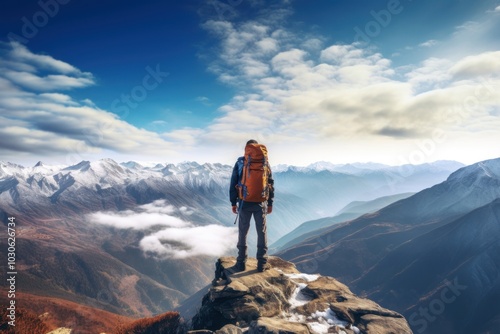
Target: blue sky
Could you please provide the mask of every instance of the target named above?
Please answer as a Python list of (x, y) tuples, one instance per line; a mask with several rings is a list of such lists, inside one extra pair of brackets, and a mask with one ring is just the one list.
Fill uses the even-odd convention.
[(302, 165), (321, 160), (337, 163), (372, 161), (390, 164), (419, 163), (448, 159), (469, 163), (500, 156), (498, 145), (500, 121), (500, 39), (496, 36), (500, 26), (500, 1), (444, 0), (393, 0), (319, 1), (291, 0), (136, 1), (20, 0), (1, 3), (0, 15), (0, 160), (28, 164), (38, 161), (66, 164), (108, 157), (118, 160), (159, 161), (177, 162), (186, 160), (232, 163), (247, 139), (254, 138), (269, 146), (272, 164), (284, 163)]

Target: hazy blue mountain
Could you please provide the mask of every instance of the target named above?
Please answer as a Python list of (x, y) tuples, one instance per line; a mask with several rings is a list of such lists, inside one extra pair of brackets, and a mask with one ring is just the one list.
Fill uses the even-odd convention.
[(338, 212), (338, 214), (332, 217), (327, 217), (305, 222), (286, 235), (282, 237), (270, 246), (271, 251), (274, 252), (282, 250), (290, 247), (314, 236), (322, 234), (325, 228), (327, 228), (335, 224), (345, 222), (356, 218), (362, 215), (376, 211), (390, 204), (413, 195), (413, 193), (403, 193), (405, 194), (400, 194), (381, 197), (371, 201), (356, 201), (352, 202)]
[[(422, 330), (435, 333), (451, 332), (456, 333), (479, 333), (478, 324), (489, 329), (491, 334), (499, 328), (494, 326), (492, 316), (500, 316), (500, 279), (500, 197), (492, 202), (474, 210), (469, 213), (438, 228), (402, 244), (397, 251), (391, 253), (353, 284), (360, 289), (385, 305), (397, 305), (404, 310), (416, 333)], [(430, 307), (430, 317), (436, 317), (435, 321), (428, 321), (425, 314), (421, 312), (420, 307)]]
[(360, 215), (376, 211), (395, 202), (409, 197), (415, 193), (405, 193), (401, 194), (380, 197), (370, 201), (353, 201), (337, 212), (338, 215), (343, 214), (356, 214)]
[[(500, 274), (500, 228), (500, 159), (493, 159), (462, 168), (450, 175), (446, 181), (390, 205), (374, 213), (362, 216), (351, 221), (326, 228), (322, 234), (308, 239), (276, 254), (295, 263), (300, 270), (332, 276), (349, 285), (353, 290), (402, 313), (407, 317), (414, 331), (429, 333), (488, 333), (498, 323), (500, 290), (498, 278)], [(425, 309), (432, 310), (433, 314), (425, 314)]]
[(453, 172), (460, 168), (464, 164), (448, 161), (440, 161), (429, 164), (417, 165), (407, 165), (392, 167), (375, 164), (329, 165), (324, 163), (310, 167), (293, 167), (281, 168), (281, 172), (275, 174), (277, 189), (285, 193), (291, 192), (302, 198), (316, 216), (308, 220), (336, 215), (339, 210), (353, 201), (369, 201), (380, 197), (411, 192), (416, 192), (434, 185), (443, 181)]

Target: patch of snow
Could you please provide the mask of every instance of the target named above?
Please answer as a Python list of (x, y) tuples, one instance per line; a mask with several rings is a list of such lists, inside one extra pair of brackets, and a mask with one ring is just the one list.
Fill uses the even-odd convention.
[[(325, 311), (321, 312), (322, 311), (317, 311), (310, 316), (317, 321), (309, 322), (309, 324), (314, 332), (320, 334), (325, 334), (329, 332), (329, 328), (333, 326), (337, 326), (341, 328), (347, 328), (348, 322), (338, 319), (335, 313), (331, 309), (327, 308)], [(351, 329), (357, 334), (361, 333), (359, 329), (355, 326), (351, 326)]]
[[(349, 326), (348, 322), (343, 321), (337, 318), (336, 314), (330, 309), (328, 308), (324, 311), (317, 311), (309, 316), (302, 315), (295, 312), (284, 315), (288, 321), (302, 323), (307, 323), (310, 327), (313, 333), (318, 334), (325, 334), (329, 333), (330, 328), (334, 326), (341, 328), (348, 328)], [(356, 334), (360, 334), (361, 332), (358, 327), (350, 325), (350, 327)], [(347, 333), (342, 331), (339, 333)]]
[(338, 326), (344, 329), (348, 324), (347, 322), (339, 320), (331, 309), (327, 308), (324, 312), (317, 311), (311, 315), (312, 319), (317, 320), (309, 323), (309, 324), (314, 332), (319, 334), (328, 333), (329, 328), (333, 326)]
[[(313, 275), (301, 273), (296, 274), (283, 274), (287, 277), (294, 282), (297, 286), (289, 300), (291, 305), (292, 309), (306, 304), (312, 300), (302, 293), (302, 290), (308, 285), (305, 283), (299, 283), (292, 280), (297, 279), (301, 279), (307, 282), (311, 282), (317, 280), (319, 277), (319, 275)], [(283, 273), (282, 271), (279, 272)]]
[(299, 274), (288, 274), (284, 275), (286, 276), (293, 280), (294, 279), (302, 279), (308, 282), (312, 282), (316, 280), (321, 276), (317, 275), (314, 275), (302, 273), (297, 273)]
[(296, 288), (292, 294), (291, 299), (290, 297), (289, 302), (291, 305), (292, 309), (307, 304), (307, 303), (312, 300), (306, 296), (302, 293), (302, 291), (306, 286), (307, 288), (307, 284), (303, 283), (298, 283)]
[(307, 323), (307, 320), (305, 316), (297, 313), (291, 313), (289, 314), (285, 313), (283, 314), (286, 319), (291, 322), (303, 323)]

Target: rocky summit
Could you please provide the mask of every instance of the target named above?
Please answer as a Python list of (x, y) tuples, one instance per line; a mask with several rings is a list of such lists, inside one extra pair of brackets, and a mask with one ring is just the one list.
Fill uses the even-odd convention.
[(212, 286), (203, 298), (201, 306), (192, 320), (192, 333), (278, 333), (327, 333), (350, 334), (356, 333), (375, 334), (399, 334), (412, 333), (405, 318), (398, 313), (384, 308), (370, 300), (359, 297), (352, 293), (347, 286), (330, 277), (300, 273), (293, 264), (278, 257), (269, 257), (271, 269), (261, 272), (257, 272), (257, 261), (253, 258), (248, 259), (245, 271), (238, 272), (235, 267), (236, 259), (232, 257), (222, 257), (217, 261), (215, 276)]

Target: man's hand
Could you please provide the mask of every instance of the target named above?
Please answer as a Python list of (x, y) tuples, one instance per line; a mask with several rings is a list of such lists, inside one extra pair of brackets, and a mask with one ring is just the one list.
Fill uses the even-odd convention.
[(232, 206), (232, 212), (235, 214), (239, 213), (236, 211), (238, 210), (237, 206)]
[(272, 210), (273, 207), (272, 206), (268, 206), (267, 209), (267, 214), (271, 214), (273, 209)]

